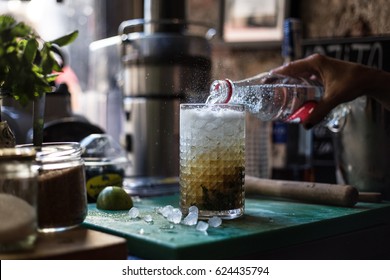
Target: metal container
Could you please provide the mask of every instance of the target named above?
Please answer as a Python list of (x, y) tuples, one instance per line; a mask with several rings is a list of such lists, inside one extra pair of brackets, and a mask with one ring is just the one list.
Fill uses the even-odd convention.
[(126, 145), (129, 156), (134, 166), (133, 176), (178, 176), (178, 139), (179, 103), (184, 102), (205, 102), (210, 70), (210, 61), (208, 57), (208, 42), (205, 38), (183, 36), (179, 34), (166, 34), (148, 35), (132, 34), (126, 37), (123, 60), (124, 66), (124, 88), (123, 88), (126, 119), (125, 123)]
[[(129, 159), (133, 164), (130, 176), (154, 178), (159, 177), (178, 177), (179, 169), (179, 105), (183, 102), (205, 102), (209, 86), (211, 67), (211, 51), (209, 41), (206, 34), (200, 35), (192, 34), (188, 28), (192, 24), (185, 21), (184, 5), (175, 6), (176, 1), (145, 1), (145, 18), (125, 21), (120, 25), (119, 30), (122, 42), (121, 53), (123, 71), (122, 75), (123, 83), (124, 107), (126, 118), (124, 128), (126, 143)], [(135, 32), (134, 30), (140, 27), (144, 30)]]
[(337, 168), (338, 182), (350, 184), (356, 187), (361, 191), (372, 192), (381, 192), (384, 199), (390, 200), (390, 112), (383, 108), (383, 106), (371, 98), (367, 97), (361, 97), (348, 104), (350, 112), (347, 116), (345, 125), (340, 132), (334, 134), (335, 152), (335, 156)]

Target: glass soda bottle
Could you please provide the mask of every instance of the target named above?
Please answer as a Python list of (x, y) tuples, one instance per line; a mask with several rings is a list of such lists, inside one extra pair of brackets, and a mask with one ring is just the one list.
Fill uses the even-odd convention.
[(212, 83), (210, 89), (210, 95), (205, 103), (222, 103), (243, 104), (250, 113), (255, 115), (260, 119), (264, 121), (269, 121), (280, 120), (286, 122), (292, 122), (299, 123), (305, 120), (322, 97), (324, 92), (323, 86), (317, 81), (291, 77), (277, 74), (269, 72), (270, 73), (262, 73), (254, 77), (239, 81), (223, 80), (217, 80)]

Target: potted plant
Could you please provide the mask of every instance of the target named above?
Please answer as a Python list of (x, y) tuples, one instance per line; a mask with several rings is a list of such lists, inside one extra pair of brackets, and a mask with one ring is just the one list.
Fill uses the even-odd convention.
[(53, 83), (59, 72), (61, 72), (61, 67), (54, 54), (55, 48), (64, 46), (74, 41), (78, 35), (78, 30), (51, 41), (45, 41), (35, 32), (33, 28), (21, 21), (17, 21), (12, 17), (8, 15), (0, 15), (0, 100), (2, 96), (11, 96), (22, 105), (33, 102), (33, 142), (34, 146), (41, 146), (43, 139), (43, 116), (46, 93), (52, 91)]

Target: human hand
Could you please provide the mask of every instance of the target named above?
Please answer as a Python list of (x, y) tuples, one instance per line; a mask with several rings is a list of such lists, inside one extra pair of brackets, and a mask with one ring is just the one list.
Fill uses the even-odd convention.
[(334, 108), (339, 104), (351, 101), (367, 92), (368, 79), (373, 75), (373, 69), (359, 64), (335, 59), (319, 54), (315, 54), (306, 58), (294, 61), (273, 70), (270, 72), (295, 77), (300, 77), (308, 79), (317, 79), (323, 84), (325, 91), (322, 99), (309, 116), (303, 123), (304, 127), (308, 129), (321, 122), (330, 112)]

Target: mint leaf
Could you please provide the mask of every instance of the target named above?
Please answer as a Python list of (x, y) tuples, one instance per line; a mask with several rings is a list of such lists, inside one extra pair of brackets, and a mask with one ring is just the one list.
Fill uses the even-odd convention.
[(13, 17), (6, 15), (0, 15), (0, 86), (2, 90), (8, 90), (12, 96), (22, 104), (26, 104), (29, 101), (34, 101), (36, 97), (40, 96), (46, 92), (52, 91), (52, 83), (57, 75), (53, 72), (60, 72), (61, 68), (53, 53), (54, 44), (59, 46), (63, 46), (69, 44), (75, 40), (78, 35), (78, 30), (52, 41), (46, 42), (41, 39), (38, 34), (36, 34), (32, 28), (23, 22), (16, 21)]
[(24, 50), (24, 56), (26, 59), (27, 63), (33, 63), (33, 62), (35, 59), (38, 48), (38, 43), (35, 39), (32, 39), (28, 40)]
[(67, 45), (71, 43), (76, 39), (78, 35), (78, 31), (75, 31), (71, 33), (59, 38), (49, 42), (49, 43), (58, 45), (59, 47)]

